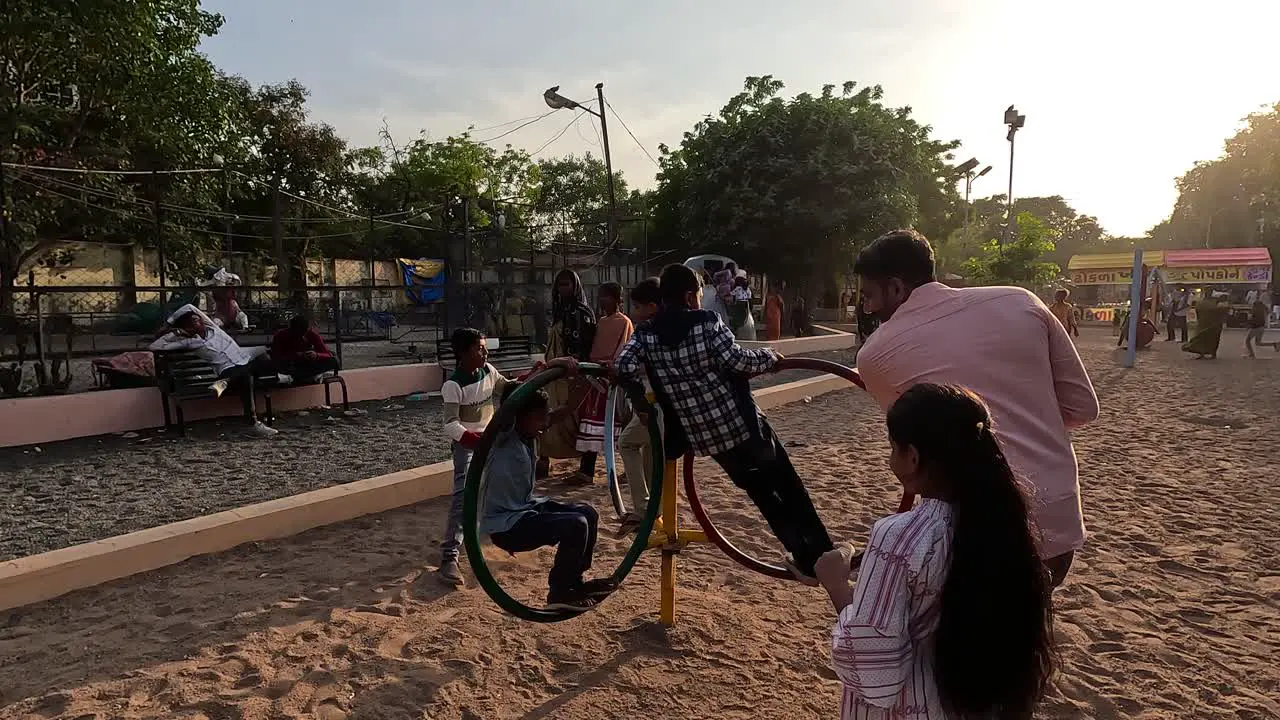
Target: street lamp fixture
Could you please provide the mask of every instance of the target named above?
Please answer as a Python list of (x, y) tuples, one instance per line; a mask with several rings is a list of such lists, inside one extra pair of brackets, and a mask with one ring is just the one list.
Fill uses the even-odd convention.
[(606, 167), (609, 210), (607, 228), (607, 238), (606, 249), (616, 241), (616, 203), (614, 181), (611, 162), (611, 156), (606, 116), (604, 112), (606, 105), (603, 93), (603, 83), (596, 83), (598, 104), (597, 109), (593, 110), (559, 94), (559, 86), (554, 86), (543, 92), (543, 99), (547, 106), (553, 110), (566, 109), (581, 110), (596, 116), (600, 121), (604, 159)]
[(980, 163), (975, 157), (956, 167), (957, 174), (965, 176), (965, 207), (964, 244), (966, 248), (970, 234), (970, 227), (971, 205), (970, 200), (972, 184), (974, 180), (987, 174), (992, 170), (992, 166), (988, 165), (978, 172), (974, 172)]

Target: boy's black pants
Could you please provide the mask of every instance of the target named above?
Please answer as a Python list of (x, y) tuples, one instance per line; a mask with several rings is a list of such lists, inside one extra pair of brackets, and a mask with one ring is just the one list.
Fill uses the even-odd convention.
[(583, 575), (590, 568), (598, 531), (598, 514), (592, 506), (582, 503), (564, 503), (552, 500), (546, 500), (537, 506), (537, 511), (521, 518), (507, 531), (492, 534), (490, 538), (494, 545), (510, 553), (526, 552), (545, 546), (553, 546), (557, 548), (553, 565), (549, 575), (549, 588), (552, 593), (568, 592), (583, 581)]
[(765, 419), (760, 417), (761, 437), (747, 441), (732, 449), (712, 456), (734, 483), (745, 491), (759, 509), (775, 535), (790, 554), (798, 569), (812, 577), (817, 558), (833, 548), (833, 544), (784, 448)]

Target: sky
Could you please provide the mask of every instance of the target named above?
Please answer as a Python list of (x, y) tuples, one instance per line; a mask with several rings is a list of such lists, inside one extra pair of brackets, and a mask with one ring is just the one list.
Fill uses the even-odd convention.
[[(473, 0), (463, 3), (385, 0), (204, 0), (205, 8), (225, 15), (225, 26), (203, 49), (223, 69), (261, 85), (296, 78), (311, 90), (312, 119), (329, 123), (355, 144), (376, 144), (384, 119), (397, 141), (424, 133), (436, 140), (474, 126), (476, 139), (489, 139), (517, 125), (479, 130), (546, 113), (541, 91), (558, 84), (563, 95), (586, 103), (603, 81), (606, 97), (637, 140), (609, 115), (614, 164), (634, 187), (652, 188), (656, 166), (639, 145), (657, 158), (659, 142), (675, 146), (696, 121), (719, 110), (749, 76), (770, 74), (785, 82), (788, 95), (849, 81), (883, 87), (887, 104), (912, 107), (915, 119), (932, 127), (936, 138), (961, 141), (956, 163), (975, 157), (994, 170), (974, 183), (974, 197), (1007, 192), (1010, 161), (1002, 112), (1012, 103), (1028, 119), (1016, 139), (1013, 182), (1014, 196), (1063, 195), (1079, 212), (1094, 215), (1114, 235), (1141, 235), (1169, 214), (1176, 196), (1175, 179), (1197, 161), (1215, 158), (1246, 115), (1280, 100), (1280, 56), (1272, 44), (1280, 19), (1280, 2), (1257, 0), (1170, 3), (1160, 0), (762, 0), (592, 0)], [(599, 135), (590, 115), (574, 124), (569, 110), (562, 110), (499, 140), (534, 152), (564, 130), (539, 156), (600, 151)]]

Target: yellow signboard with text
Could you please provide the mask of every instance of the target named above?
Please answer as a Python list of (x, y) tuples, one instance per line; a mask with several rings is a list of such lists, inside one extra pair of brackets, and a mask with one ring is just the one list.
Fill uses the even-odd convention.
[(1265, 265), (1245, 266), (1199, 267), (1174, 267), (1165, 269), (1169, 282), (1193, 284), (1267, 283), (1271, 281), (1272, 267)]
[(1070, 271), (1070, 281), (1074, 286), (1097, 285), (1130, 285), (1132, 278), (1132, 267), (1122, 269), (1104, 269), (1074, 270)]

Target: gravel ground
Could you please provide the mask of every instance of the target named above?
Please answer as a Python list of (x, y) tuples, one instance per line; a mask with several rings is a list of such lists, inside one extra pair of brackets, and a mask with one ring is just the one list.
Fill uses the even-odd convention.
[[(0, 541), (0, 561), (28, 555), (448, 459), (449, 445), (439, 430), (441, 409), (438, 400), (415, 402), (397, 399), (353, 404), (362, 413), (348, 418), (337, 412), (280, 413), (276, 422), (281, 434), (269, 441), (243, 438), (240, 419), (230, 418), (189, 424), (186, 439), (158, 430), (76, 439), (34, 448), (0, 448), (0, 490), (5, 494), (0, 509), (0, 525), (7, 529)], [(753, 386), (764, 387), (814, 376), (813, 371), (789, 371), (753, 379)], [(841, 350), (808, 355), (851, 365), (855, 351)]]

